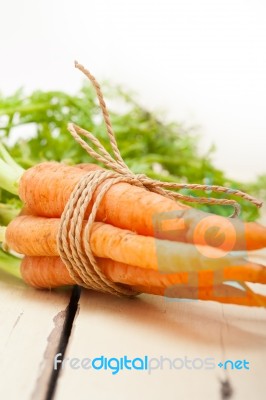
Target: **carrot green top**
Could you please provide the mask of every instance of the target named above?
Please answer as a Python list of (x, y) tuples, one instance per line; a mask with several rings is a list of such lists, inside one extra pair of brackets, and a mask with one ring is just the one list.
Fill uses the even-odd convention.
[(24, 169), (19, 165), (15, 161), (9, 154), (1, 142), (0, 145), (0, 187), (5, 190), (16, 195), (18, 194), (18, 186), (19, 180), (23, 173), (24, 173)]

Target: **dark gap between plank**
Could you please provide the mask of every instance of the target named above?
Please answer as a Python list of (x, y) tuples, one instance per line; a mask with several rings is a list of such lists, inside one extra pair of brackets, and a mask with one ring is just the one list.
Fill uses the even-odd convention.
[[(78, 303), (80, 298), (81, 288), (78, 286), (74, 286), (68, 306), (66, 312), (66, 316), (63, 328), (60, 338), (59, 343), (54, 356), (58, 353), (62, 353), (62, 360), (64, 357), (68, 344), (72, 329), (73, 324), (78, 308)], [(56, 390), (57, 383), (60, 373), (62, 364), (58, 364), (56, 371), (53, 367), (53, 369), (48, 383), (48, 389), (44, 400), (53, 400)]]

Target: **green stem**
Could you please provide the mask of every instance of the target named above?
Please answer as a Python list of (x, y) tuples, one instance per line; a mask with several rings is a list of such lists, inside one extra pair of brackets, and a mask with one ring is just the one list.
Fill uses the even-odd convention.
[(24, 169), (18, 164), (16, 162), (11, 156), (3, 145), (4, 144), (0, 143), (0, 156), (3, 160), (4, 161), (9, 165), (13, 167), (18, 173), (22, 174), (24, 171)]
[(3, 243), (5, 241), (6, 227), (4, 226), (0, 226), (0, 243)]
[(10, 166), (2, 160), (0, 158), (0, 187), (5, 190), (13, 194), (18, 195), (18, 183), (21, 176), (21, 174), (19, 174)]
[[(21, 259), (7, 252), (6, 252), (2, 249), (0, 249), (0, 271), (2, 271), (17, 278), (21, 279), (20, 269), (20, 265)], [(0, 242), (4, 243), (5, 239), (6, 227), (2, 226), (0, 226)]]
[(21, 279), (20, 268), (21, 259), (3, 251), (4, 250), (0, 250), (0, 271), (2, 271), (11, 275), (17, 278)]
[[(15, 162), (3, 145), (0, 142), (0, 188), (4, 189), (13, 194), (18, 195), (18, 184), (21, 177), (24, 172), (23, 168)], [(20, 268), (20, 264), (21, 260), (17, 257), (5, 252), (0, 248), (0, 271), (3, 271), (17, 278), (21, 279)], [(6, 205), (2, 205), (1, 209), (0, 214), (2, 213), (5, 219), (9, 220), (15, 216), (13, 215), (17, 215), (18, 210), (11, 206)], [(0, 241), (4, 243), (6, 227), (0, 227)]]
[(4, 108), (0, 110), (0, 116), (5, 115), (11, 115), (15, 113), (26, 114), (31, 114), (35, 112), (38, 112), (47, 110), (49, 108), (54, 108), (57, 106), (55, 105), (54, 105), (49, 102), (45, 103), (37, 104), (36, 105), (30, 104), (25, 104), (18, 106), (14, 107)]
[(18, 195), (18, 187), (19, 181), (21, 177), (25, 170), (15, 162), (2, 144), (0, 142), (0, 188), (1, 188), (13, 194)]
[[(6, 226), (18, 215), (21, 209), (18, 205), (8, 204), (0, 203), (0, 223)], [(1, 227), (0, 230), (1, 232)]]

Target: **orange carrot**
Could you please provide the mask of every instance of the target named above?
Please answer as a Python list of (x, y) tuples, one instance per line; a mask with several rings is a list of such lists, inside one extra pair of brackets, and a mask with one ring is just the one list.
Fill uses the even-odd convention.
[[(51, 162), (46, 162), (37, 165), (25, 171), (20, 180), (19, 185), (19, 195), (21, 199), (34, 214), (49, 217), (60, 217), (64, 209), (66, 203), (70, 195), (78, 182), (90, 171), (94, 171), (100, 168), (92, 164), (86, 164), (86, 169), (67, 166), (59, 163)], [(115, 185), (108, 190), (98, 214), (99, 220), (104, 219), (106, 211), (108, 213), (107, 218), (117, 218), (112, 214), (116, 213), (119, 220), (117, 221), (119, 225), (129, 216), (128, 211), (124, 209), (124, 216), (121, 207), (130, 207), (139, 221), (136, 226), (141, 224), (145, 209), (149, 204), (153, 208), (150, 213), (150, 223), (153, 214), (165, 211), (188, 209), (186, 206), (141, 188), (123, 182)], [(146, 226), (147, 234), (152, 227)], [(128, 223), (134, 223), (134, 221), (129, 220)], [(140, 210), (143, 204), (144, 210)], [(115, 205), (117, 210), (113, 209)], [(116, 204), (118, 200), (120, 204)], [(132, 209), (135, 205), (135, 210)], [(108, 210), (105, 210), (106, 206)]]
[(59, 257), (24, 257), (21, 263), (20, 269), (21, 275), (24, 281), (29, 285), (36, 288), (56, 288), (62, 286), (71, 285), (75, 284), (75, 282), (68, 272), (67, 268)]
[(27, 215), (33, 215), (32, 211), (30, 209), (25, 206), (20, 210), (20, 211), (18, 215), (20, 216)]
[[(97, 262), (103, 272), (111, 281), (128, 285), (135, 286), (166, 288), (175, 286), (184, 287), (212, 287), (220, 284), (224, 281), (241, 280), (241, 269), (239, 275), (226, 269), (224, 275), (220, 280), (216, 279), (212, 271), (200, 271), (197, 273), (186, 273), (164, 274), (157, 271), (148, 270), (104, 258), (97, 258)], [(29, 285), (40, 288), (57, 287), (66, 285), (70, 285), (75, 283), (73, 279), (69, 274), (67, 269), (60, 257), (36, 256), (35, 257), (25, 256), (22, 262), (21, 267), (23, 278)]]
[[(146, 236), (155, 236), (170, 240), (201, 244), (205, 244), (206, 235), (211, 237), (209, 244), (213, 245), (213, 239), (218, 233), (227, 239), (218, 247), (225, 250), (232, 250), (245, 249), (249, 250), (261, 248), (266, 246), (266, 228), (256, 223), (243, 223), (239, 220), (226, 218), (206, 213), (190, 208), (172, 200), (138, 187), (122, 182), (112, 186), (105, 195), (99, 208), (96, 217), (97, 221), (104, 221), (121, 228), (130, 230)], [(86, 170), (51, 162), (52, 163), (43, 163), (29, 169), (22, 175), (19, 185), (19, 195), (26, 205), (34, 214), (49, 217), (60, 217), (70, 195), (81, 178), (87, 174), (89, 169), (95, 170), (95, 165), (86, 166)], [(92, 200), (94, 201), (102, 186), (101, 184)], [(88, 216), (92, 205), (90, 204), (87, 211)]]
[[(206, 300), (213, 300), (224, 303), (228, 303), (257, 306), (266, 304), (266, 297), (256, 295), (252, 295), (229, 286), (218, 284), (214, 285), (211, 276), (202, 271), (199, 274), (198, 285), (192, 285), (188, 280), (188, 274), (161, 274), (156, 271), (145, 271), (139, 268), (116, 262), (111, 260), (98, 258), (97, 261), (105, 275), (113, 282), (129, 285), (136, 291), (170, 297)], [(22, 260), (21, 267), (21, 273), (22, 277), (27, 284), (36, 288), (53, 288), (65, 285), (71, 285), (75, 283), (68, 273), (67, 269), (59, 257), (26, 257)]]
[(170, 288), (153, 287), (132, 286), (131, 289), (144, 293), (162, 296), (169, 298), (181, 299), (192, 300), (214, 301), (219, 303), (239, 305), (258, 307), (265, 307), (266, 303), (266, 296), (252, 292), (253, 291), (243, 292), (242, 290), (228, 285), (222, 284), (212, 288), (206, 287), (192, 288), (194, 287), (181, 288), (177, 286)]
[[(137, 267), (150, 270), (157, 270), (164, 273), (169, 273), (206, 270), (215, 271), (215, 278), (218, 279), (224, 273), (227, 278), (238, 279), (254, 282), (266, 283), (266, 268), (254, 263), (250, 263), (239, 255), (227, 254), (214, 248), (208, 248), (208, 257), (204, 256), (203, 251), (190, 244), (161, 240), (143, 236), (102, 223), (96, 222), (93, 226), (90, 239), (90, 245), (93, 253), (96, 257), (107, 258)], [(58, 251), (56, 239), (60, 223), (59, 219), (38, 217), (26, 215), (15, 218), (9, 225), (6, 230), (5, 240), (8, 247), (19, 253), (30, 256), (58, 256)], [(88, 240), (83, 230), (82, 238), (83, 244)], [(204, 249), (205, 255), (207, 250), (205, 245)]]

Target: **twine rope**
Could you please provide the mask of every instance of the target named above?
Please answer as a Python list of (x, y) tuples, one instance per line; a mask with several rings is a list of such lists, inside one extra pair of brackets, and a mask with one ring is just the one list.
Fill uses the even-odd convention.
[[(109, 113), (99, 84), (93, 75), (79, 63), (75, 61), (75, 66), (90, 80), (96, 92), (114, 157), (112, 156), (92, 133), (72, 123), (68, 123), (68, 129), (75, 140), (92, 158), (104, 164), (109, 170), (102, 169), (90, 172), (82, 178), (73, 191), (62, 214), (58, 236), (58, 248), (60, 256), (73, 279), (82, 286), (100, 291), (122, 296), (133, 296), (137, 293), (123, 285), (113, 283), (103, 274), (90, 248), (90, 239), (92, 227), (99, 206), (105, 194), (111, 186), (119, 182), (125, 182), (140, 187), (174, 200), (217, 205), (233, 206), (234, 210), (232, 218), (239, 216), (241, 210), (238, 201), (231, 199), (221, 199), (189, 196), (172, 191), (178, 189), (205, 190), (234, 195), (252, 203), (259, 208), (263, 203), (251, 196), (241, 191), (221, 186), (211, 185), (176, 183), (163, 182), (152, 179), (143, 174), (134, 174), (125, 163), (120, 153), (110, 119)], [(97, 195), (87, 222), (84, 224), (85, 213), (99, 185), (103, 185)], [(81, 136), (85, 137), (97, 150), (97, 151), (85, 140)]]

